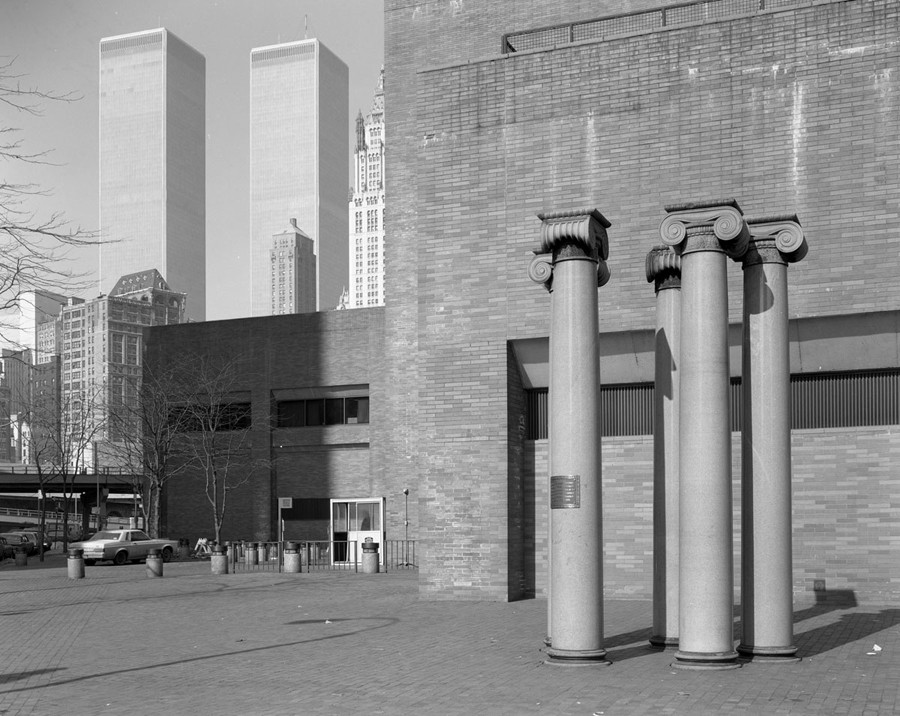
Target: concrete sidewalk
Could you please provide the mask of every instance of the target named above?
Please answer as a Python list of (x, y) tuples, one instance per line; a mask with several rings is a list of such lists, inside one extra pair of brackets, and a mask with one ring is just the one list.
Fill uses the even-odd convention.
[(894, 606), (841, 608), (825, 605), (797, 609), (795, 630), (803, 661), (785, 665), (748, 664), (739, 670), (702, 673), (672, 670), (672, 654), (648, 648), (651, 603), (644, 601), (613, 601), (606, 604), (606, 643), (613, 665), (603, 668), (569, 668), (544, 665), (541, 650), (546, 622), (545, 600), (510, 603), (419, 601), (415, 571), (373, 575), (333, 572), (294, 575), (263, 573), (211, 576), (209, 562), (166, 563), (163, 579), (147, 579), (144, 565), (90, 567), (84, 580), (68, 580), (63, 556), (50, 554), (44, 568), (0, 568), (0, 635), (5, 653), (0, 670), (0, 714), (194, 714), (605, 714), (893, 714), (900, 710), (900, 608)]

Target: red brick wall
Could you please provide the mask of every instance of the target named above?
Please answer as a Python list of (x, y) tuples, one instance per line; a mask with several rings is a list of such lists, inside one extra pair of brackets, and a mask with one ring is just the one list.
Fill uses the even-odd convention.
[[(879, 604), (895, 602), (900, 596), (900, 504), (897, 499), (900, 494), (900, 438), (894, 429), (872, 428), (792, 431), (793, 570), (795, 602), (811, 601), (814, 580), (825, 580), (827, 590), (852, 590), (860, 602)], [(651, 598), (652, 590), (652, 437), (603, 439), (603, 511), (605, 594), (617, 598), (633, 596)], [(529, 463), (534, 464), (533, 512), (538, 544), (534, 554), (537, 594), (547, 593), (547, 441), (529, 442)], [(733, 462), (735, 601), (740, 600), (740, 435), (734, 433), (732, 443)]]
[[(403, 533), (402, 485), (397, 480), (383, 479), (371, 469), (369, 455), (370, 425), (349, 425), (286, 429), (274, 432), (273, 397), (277, 391), (335, 386), (368, 385), (374, 419), (385, 420), (379, 404), (383, 337), (383, 309), (358, 310), (186, 324), (149, 328), (146, 364), (185, 365), (185, 370), (191, 370), (191, 356), (206, 355), (240, 359), (241, 369), (232, 388), (251, 399), (253, 424), (251, 440), (255, 468), (250, 482), (233, 492), (222, 539), (270, 540), (277, 535), (277, 497), (387, 497), (385, 526), (390, 539), (400, 539)], [(203, 484), (197, 475), (185, 474), (171, 480), (167, 493), (165, 532), (174, 537), (211, 537), (211, 509), (203, 495)]]
[[(736, 196), (748, 215), (799, 214), (812, 247), (806, 260), (790, 269), (792, 316), (813, 316), (898, 308), (900, 296), (893, 270), (883, 259), (900, 249), (896, 201), (900, 180), (896, 120), (900, 59), (898, 5), (886, 0), (849, 0), (627, 38), (496, 58), (502, 33), (654, 6), (662, 3), (526, 2), (470, 3), (456, 0), (416, 4), (386, 3), (386, 46), (388, 165), (386, 402), (392, 432), (372, 436), (379, 469), (403, 475), (419, 486), (422, 594), (438, 596), (514, 598), (519, 591), (514, 548), (527, 553), (528, 534), (513, 539), (498, 523), (517, 524), (510, 501), (511, 454), (506, 341), (548, 334), (549, 297), (526, 277), (526, 266), (537, 241), (539, 211), (596, 206), (610, 219), (612, 282), (598, 292), (602, 331), (641, 330), (653, 326), (654, 295), (643, 274), (646, 251), (656, 243), (664, 204), (706, 198)], [(638, 575), (642, 558), (627, 550), (611, 567), (613, 575)], [(731, 321), (740, 319), (740, 268), (729, 268)], [(620, 526), (625, 544), (633, 527)]]

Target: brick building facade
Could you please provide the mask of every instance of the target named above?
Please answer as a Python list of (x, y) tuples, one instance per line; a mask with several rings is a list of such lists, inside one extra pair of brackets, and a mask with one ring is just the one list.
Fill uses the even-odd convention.
[[(542, 211), (596, 206), (609, 220), (611, 282), (599, 291), (602, 381), (611, 387), (645, 385), (653, 380), (654, 292), (644, 276), (645, 253), (656, 244), (664, 204), (733, 195), (749, 217), (797, 213), (810, 243), (809, 257), (789, 270), (792, 367), (795, 381), (832, 376), (833, 392), (803, 399), (815, 419), (793, 432), (795, 592), (809, 591), (814, 579), (825, 579), (829, 589), (853, 589), (861, 599), (900, 596), (900, 571), (891, 557), (900, 545), (900, 454), (895, 403), (878, 416), (828, 422), (828, 396), (849, 391), (858, 402), (870, 403), (855, 385), (887, 377), (879, 399), (894, 390), (900, 362), (900, 293), (895, 278), (900, 238), (900, 136), (897, 131), (900, 108), (900, 7), (886, 0), (837, 0), (830, 2), (705, 3), (705, 17), (640, 13), (608, 22), (594, 39), (578, 39), (585, 26), (569, 27), (561, 37), (526, 30), (675, 5), (661, 2), (402, 2), (386, 0), (386, 142), (390, 147), (384, 309), (293, 319), (318, 323), (235, 322), (154, 329), (153, 339), (231, 341), (254, 346), (261, 361), (301, 387), (367, 384), (372, 406), (365, 457), (332, 459), (325, 434), (308, 457), (373, 493), (393, 496), (410, 489), (410, 536), (419, 539), (420, 593), (429, 598), (514, 599), (542, 593), (546, 585), (546, 442), (531, 431), (530, 397), (545, 388), (549, 298), (526, 274)], [(605, 586), (609, 595), (650, 595), (652, 577), (652, 438), (640, 431), (603, 438)], [(740, 372), (741, 271), (729, 267), (733, 376)], [(255, 529), (262, 537), (274, 514), (274, 487), (262, 483), (254, 489)], [(388, 498), (387, 536), (401, 538), (403, 520)], [(733, 433), (734, 480), (740, 480), (740, 434)], [(183, 502), (175, 491), (169, 498), (171, 527)], [(270, 403), (272, 394), (261, 387), (253, 408)], [(274, 434), (266, 433), (259, 448), (274, 451)], [(369, 347), (366, 356), (344, 352), (360, 342)], [(347, 374), (335, 375), (348, 360), (361, 362)], [(510, 48), (503, 36), (520, 32)]]

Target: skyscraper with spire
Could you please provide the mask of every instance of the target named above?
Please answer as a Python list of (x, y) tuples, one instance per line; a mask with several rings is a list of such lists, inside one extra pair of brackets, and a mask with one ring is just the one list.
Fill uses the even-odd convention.
[(384, 305), (384, 236), (385, 178), (384, 71), (382, 67), (374, 94), (371, 112), (364, 118), (360, 110), (356, 122), (356, 138), (354, 183), (349, 204), (350, 241), (349, 252), (349, 308)]
[(251, 309), (253, 316), (268, 315), (273, 312), (272, 287), (278, 283), (272, 273), (279, 269), (272, 259), (273, 236), (281, 233), (289, 220), (295, 217), (297, 227), (312, 240), (316, 258), (316, 310), (330, 310), (337, 306), (347, 281), (347, 215), (346, 208), (348, 140), (348, 70), (347, 65), (315, 38), (253, 49), (251, 55)]
[(205, 57), (164, 28), (101, 39), (99, 51), (100, 77), (99, 128), (100, 179), (100, 229), (103, 242), (100, 248), (100, 293), (109, 293), (123, 275), (151, 269), (159, 270), (173, 290), (187, 293), (187, 316), (195, 321), (205, 319)]

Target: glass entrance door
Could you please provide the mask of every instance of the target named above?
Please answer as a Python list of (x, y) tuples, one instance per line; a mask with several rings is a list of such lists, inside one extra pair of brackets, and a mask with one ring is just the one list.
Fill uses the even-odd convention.
[[(381, 546), (383, 531), (384, 498), (362, 498), (358, 499), (331, 499), (331, 530), (334, 547), (332, 554), (333, 563), (361, 561), (363, 543), (368, 537)], [(383, 564), (383, 551), (379, 548), (379, 559)]]

